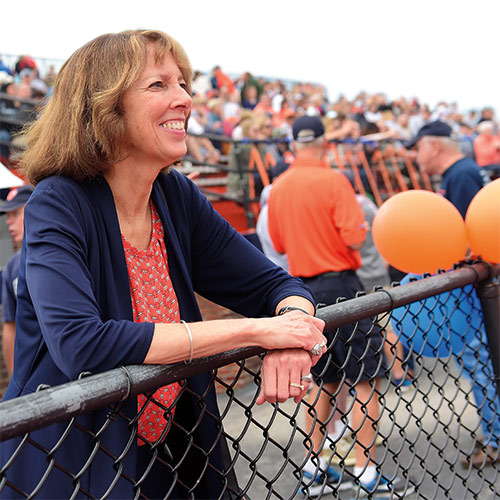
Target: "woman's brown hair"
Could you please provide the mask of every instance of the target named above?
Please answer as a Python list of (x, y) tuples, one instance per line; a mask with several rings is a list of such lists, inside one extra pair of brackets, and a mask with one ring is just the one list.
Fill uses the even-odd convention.
[(94, 177), (105, 171), (108, 166), (122, 159), (120, 154), (124, 131), (123, 115), (121, 105), (123, 94), (138, 77), (145, 65), (148, 46), (153, 45), (156, 62), (161, 61), (170, 53), (179, 67), (187, 86), (187, 90), (191, 94), (192, 69), (186, 54), (178, 42), (164, 32), (152, 30), (134, 30), (99, 36), (79, 49), (64, 63), (56, 78), (53, 93), (38, 119), (23, 131), (27, 147), (21, 158), (20, 169), (33, 185), (50, 175), (65, 175), (77, 180)]

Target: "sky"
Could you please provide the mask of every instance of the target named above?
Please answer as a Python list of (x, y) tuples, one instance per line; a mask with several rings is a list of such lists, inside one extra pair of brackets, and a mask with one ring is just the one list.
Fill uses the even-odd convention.
[(334, 100), (341, 94), (352, 100), (361, 91), (385, 93), (389, 99), (417, 97), (421, 102), (433, 106), (442, 100), (456, 103), (461, 111), (492, 106), (500, 116), (500, 0), (304, 0), (158, 0), (154, 2), (115, 0), (25, 0), (21, 2), (3, 2), (0, 11), (3, 20), (0, 32), (0, 54), (27, 54), (37, 57), (65, 60), (79, 47), (100, 34), (138, 28), (160, 29), (175, 37), (185, 49), (195, 70), (208, 71), (216, 64), (231, 75), (248, 71), (259, 76), (321, 83), (327, 88), (329, 99)]

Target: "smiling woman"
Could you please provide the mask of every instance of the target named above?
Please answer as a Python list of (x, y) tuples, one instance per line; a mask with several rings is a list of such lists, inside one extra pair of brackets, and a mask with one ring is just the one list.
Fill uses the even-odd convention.
[[(191, 107), (191, 66), (181, 46), (169, 36), (159, 31), (141, 30), (99, 36), (74, 53), (59, 71), (50, 101), (39, 118), (26, 132), (28, 147), (20, 163), (26, 175), (36, 187), (25, 210), (25, 232), (19, 275), (16, 344), (13, 375), (5, 396), (6, 400), (36, 391), (40, 384), (55, 386), (76, 379), (81, 372), (101, 372), (124, 365), (147, 363), (174, 363), (242, 347), (259, 346), (268, 350), (262, 367), (263, 384), (257, 403), (302, 399), (309, 386), (307, 375), (324, 351), (323, 322), (313, 316), (315, 308), (309, 289), (274, 265), (223, 220), (191, 181), (170, 167), (186, 153), (186, 126)], [(220, 480), (227, 470), (225, 443), (216, 424), (218, 412), (214, 388), (209, 390), (211, 375), (204, 374), (157, 389), (157, 398), (168, 402), (167, 411), (157, 416), (144, 395), (124, 405), (123, 412), (136, 423), (137, 441), (130, 445), (130, 430), (125, 420), (115, 422), (110, 431), (100, 436), (102, 448), (127, 457), (119, 474), (107, 454), (100, 449), (83, 476), (78, 472), (95, 449), (95, 439), (107, 414), (106, 408), (83, 417), (89, 433), (75, 434), (57, 449), (56, 459), (63, 461), (65, 472), (53, 466), (38, 494), (42, 498), (67, 498), (78, 495), (102, 497), (111, 486), (115, 498), (185, 496), (189, 493), (202, 498), (225, 498), (227, 483)], [(24, 448), (6, 472), (7, 485), (0, 496), (17, 497), (7, 484), (15, 484), (24, 491), (32, 491), (46, 472), (46, 458), (33, 448)], [(202, 322), (194, 292), (246, 317)], [(184, 438), (174, 423), (196, 422), (191, 452), (180, 460), (184, 465), (175, 468), (170, 464), (185, 452), (176, 445)], [(36, 441), (51, 450), (68, 423), (60, 423), (34, 433)], [(10, 457), (19, 444), (18, 439), (1, 443), (0, 457)], [(146, 475), (136, 488), (133, 481)]]

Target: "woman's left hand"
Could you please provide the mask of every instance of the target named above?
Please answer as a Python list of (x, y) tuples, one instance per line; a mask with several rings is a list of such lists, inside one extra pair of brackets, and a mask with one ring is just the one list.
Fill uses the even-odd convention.
[(310, 374), (312, 363), (312, 359), (309, 353), (302, 349), (285, 349), (281, 350), (271, 350), (264, 358), (262, 369), (262, 381), (260, 393), (257, 399), (256, 403), (260, 405), (267, 401), (268, 403), (285, 402), (290, 396), (294, 398), (295, 403), (300, 402), (306, 394), (311, 382), (301, 378)]

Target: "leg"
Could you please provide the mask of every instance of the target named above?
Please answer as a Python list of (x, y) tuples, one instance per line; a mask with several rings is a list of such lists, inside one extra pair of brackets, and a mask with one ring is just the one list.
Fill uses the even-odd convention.
[(376, 393), (373, 392), (372, 385), (367, 381), (362, 381), (357, 384), (355, 388), (356, 395), (353, 408), (352, 423), (353, 428), (356, 435), (356, 442), (355, 446), (356, 452), (356, 467), (364, 467), (373, 463), (376, 433), (375, 425), (379, 417), (379, 404)]
[(391, 369), (393, 376), (395, 380), (403, 380), (407, 377), (410, 370), (404, 368), (405, 355), (402, 344), (400, 343), (397, 335), (394, 331), (389, 323), (384, 328), (383, 332), (385, 333), (384, 349), (384, 353), (388, 361), (388, 365)]
[[(500, 440), (500, 420), (498, 416), (500, 406), (495, 386), (491, 382), (493, 378), (493, 370), (489, 354), (486, 348), (487, 342), (485, 332), (481, 331), (465, 344), (462, 355), (455, 358), (460, 370), (463, 366), (463, 375), (470, 380), (480, 420), (482, 431), (482, 442), (477, 450), (472, 453), (471, 460), (474, 465), (481, 466), (484, 460), (488, 463), (499, 461), (498, 451)], [(464, 460), (463, 464), (468, 465), (468, 460)]]
[(349, 395), (347, 386), (343, 385), (338, 391), (336, 395), (336, 401), (337, 409), (328, 425), (328, 434), (336, 439), (339, 437), (339, 428), (344, 425), (341, 421), (341, 417), (346, 414), (347, 399)]
[(326, 428), (330, 419), (331, 419), (333, 410), (329, 394), (335, 394), (338, 387), (338, 383), (328, 383), (323, 386), (325, 390), (321, 390), (318, 395), (319, 387), (314, 384), (308, 396), (308, 402), (312, 408), (306, 412), (306, 430), (312, 429), (311, 438), (313, 452), (320, 456), (322, 450), (327, 432)]

